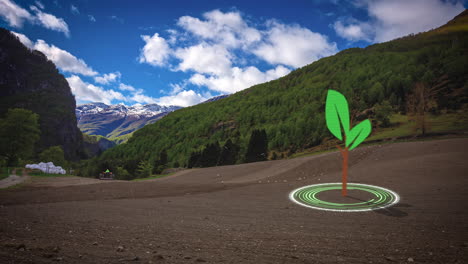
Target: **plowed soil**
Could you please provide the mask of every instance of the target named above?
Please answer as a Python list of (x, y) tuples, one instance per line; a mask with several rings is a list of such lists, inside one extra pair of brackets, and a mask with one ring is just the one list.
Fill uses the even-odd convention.
[(341, 181), (341, 155), (337, 152), (295, 159), (187, 170), (161, 179), (137, 182), (103, 181), (73, 177), (51, 178), (33, 178), (18, 187), (0, 190), (0, 263), (258, 263), (468, 263), (468, 139), (461, 138), (370, 146), (350, 151), (349, 181), (380, 186), (394, 191), (402, 197), (399, 204), (390, 208), (367, 212), (351, 213), (320, 211), (300, 206), (290, 201), (287, 197), (291, 191), (304, 185)]

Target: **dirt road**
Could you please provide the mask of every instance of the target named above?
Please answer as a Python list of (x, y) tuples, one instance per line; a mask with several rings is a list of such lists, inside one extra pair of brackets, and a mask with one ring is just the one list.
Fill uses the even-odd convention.
[(142, 182), (91, 182), (84, 178), (85, 184), (77, 184), (78, 178), (61, 178), (62, 184), (31, 182), (18, 189), (0, 191), (0, 263), (269, 263), (468, 263), (468, 161), (468, 139), (448, 139), (435, 141), (402, 143), (358, 148), (350, 153), (349, 181), (375, 185), (393, 190), (402, 197), (398, 206), (376, 211), (356, 213), (344, 213), (320, 211), (296, 205), (287, 198), (290, 191), (305, 185), (328, 182), (339, 182), (341, 178), (341, 155), (337, 152), (296, 159), (188, 170), (166, 178)]
[[(15, 171), (12, 171), (12, 174), (8, 177), (2, 180), (0, 180), (0, 189), (6, 188), (12, 186), (19, 184), (29, 179), (30, 177), (27, 175), (23, 173), (24, 174), (20, 176), (16, 175)], [(23, 171), (24, 173), (24, 170)]]

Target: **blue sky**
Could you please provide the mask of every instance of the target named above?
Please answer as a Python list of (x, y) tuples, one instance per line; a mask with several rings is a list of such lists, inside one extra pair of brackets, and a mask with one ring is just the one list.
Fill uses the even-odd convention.
[(128, 105), (152, 103), (186, 106), (193, 105), (217, 95), (233, 93), (263, 82), (279, 78), (293, 70), (350, 47), (364, 47), (371, 44), (386, 41), (412, 33), (426, 31), (444, 24), (467, 7), (467, 1), (445, 0), (364, 0), (344, 1), (340, 0), (238, 1), (221, 0), (203, 1), (106, 1), (84, 0), (67, 1), (53, 0), (0, 0), (0, 26), (12, 30), (27, 47), (39, 50), (55, 63), (66, 78), (79, 104), (88, 102), (121, 103)]

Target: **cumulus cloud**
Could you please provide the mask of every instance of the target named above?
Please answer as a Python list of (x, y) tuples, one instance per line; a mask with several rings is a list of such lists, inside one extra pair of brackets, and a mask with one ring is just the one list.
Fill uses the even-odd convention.
[(98, 76), (94, 77), (95, 82), (99, 83), (100, 84), (108, 84), (112, 82), (114, 82), (121, 78), (121, 73), (117, 71), (117, 72), (106, 74), (101, 75), (103, 76)]
[(112, 90), (106, 90), (101, 87), (88, 83), (84, 82), (79, 76), (73, 75), (71, 77), (65, 78), (68, 82), (73, 94), (74, 94), (78, 101), (82, 102), (86, 101), (97, 102), (102, 102), (106, 104), (110, 104), (114, 100), (119, 100), (126, 101), (127, 99), (119, 92)]
[(20, 41), (21, 42), (27, 47), (30, 49), (32, 49), (34, 48), (34, 44), (28, 37), (23, 34), (12, 31), (11, 32), (17, 36)]
[(341, 21), (338, 21), (334, 23), (333, 27), (337, 34), (341, 37), (351, 41), (355, 41), (364, 40), (370, 42), (371, 40), (370, 34), (372, 34), (372, 27), (367, 23), (358, 22), (354, 24), (350, 24), (346, 25)]
[(58, 18), (54, 15), (43, 12), (41, 9), (44, 9), (44, 5), (39, 1), (35, 1), (35, 5), (30, 6), (31, 11), (35, 13), (33, 15), (27, 10), (19, 6), (14, 2), (10, 0), (0, 0), (0, 17), (7, 21), (10, 26), (17, 28), (21, 28), (26, 20), (27, 21), (34, 24), (38, 24), (44, 27), (55, 31), (62, 32), (68, 37), (70, 33), (67, 23), (61, 18)]
[(141, 37), (145, 42), (144, 46), (140, 52), (139, 63), (146, 63), (150, 64), (154, 66), (162, 66), (167, 60), (171, 52), (169, 46), (164, 38), (160, 37), (158, 33), (156, 33), (152, 36), (146, 35), (142, 35)]
[(465, 9), (461, 2), (434, 0), (414, 0), (410, 1), (404, 0), (363, 0), (358, 2), (358, 7), (366, 9), (371, 20), (345, 24), (339, 21), (335, 23), (334, 28), (338, 35), (346, 39), (354, 41), (357, 40), (363, 40), (371, 42), (382, 42), (387, 41), (413, 33), (418, 33), (439, 27), (460, 13)]
[(33, 21), (33, 17), (27, 10), (22, 8), (12, 1), (8, 0), (0, 0), (0, 15), (4, 20), (8, 22), (10, 26), (18, 28), (22, 27), (25, 21)]
[(215, 45), (211, 46), (204, 43), (202, 43), (197, 45), (185, 48), (180, 48), (175, 51), (175, 57), (181, 60), (178, 69), (182, 71), (192, 70), (201, 73), (218, 74), (224, 74), (230, 71), (231, 65), (231, 55), (226, 48), (220, 45)]
[(36, 6), (40, 8), (40, 9), (44, 9), (45, 7), (42, 2), (38, 1), (35, 1)]
[(37, 22), (46, 28), (50, 29), (55, 31), (62, 32), (68, 37), (70, 34), (70, 32), (67, 24), (62, 18), (58, 18), (54, 15), (43, 12), (38, 8), (34, 6), (31, 6), (30, 9), (36, 14), (35, 19)]
[(140, 103), (151, 104), (157, 103), (157, 101), (155, 98), (145, 95), (144, 95), (142, 90), (139, 90), (133, 94), (129, 99), (134, 102)]
[[(12, 31), (25, 46), (31, 49), (35, 49), (44, 53), (48, 59), (54, 62), (57, 67), (66, 72), (75, 73), (71, 76), (66, 78), (73, 93), (79, 102), (102, 102), (107, 104), (111, 104), (113, 100), (118, 100), (126, 102), (151, 103), (158, 103), (157, 99), (146, 95), (142, 89), (137, 89), (130, 85), (119, 82), (122, 75), (119, 71), (107, 74), (96, 76), (98, 73), (93, 70), (82, 60), (77, 58), (68, 52), (48, 44), (44, 40), (39, 40), (35, 43), (23, 34)], [(81, 74), (87, 76), (94, 76), (94, 82), (102, 84), (106, 84), (118, 82), (118, 89), (124, 92), (131, 93), (128, 97), (119, 92), (112, 90), (107, 90), (101, 87), (83, 81), (80, 77), (74, 74)], [(174, 103), (184, 101), (184, 106), (196, 100), (182, 94), (173, 98)], [(169, 101), (166, 97), (164, 102)]]
[(300, 67), (308, 64), (323, 57), (335, 54), (338, 51), (335, 43), (329, 42), (325, 36), (321, 34), (313, 32), (306, 28), (301, 27), (297, 25), (287, 25), (275, 22), (270, 22), (271, 27), (267, 33), (267, 41), (256, 48), (253, 53), (259, 57), (272, 64), (282, 64), (294, 67)]
[(214, 10), (203, 14), (205, 20), (201, 20), (190, 16), (183, 16), (179, 18), (178, 25), (194, 35), (206, 40), (212, 40), (217, 43), (221, 43), (230, 48), (239, 47), (246, 47), (255, 42), (260, 41), (261, 37), (261, 33), (257, 29), (248, 26), (241, 16), (239, 12), (230, 12), (224, 13), (218, 10)]
[[(248, 21), (243, 18), (240, 12), (235, 11), (223, 13), (219, 9), (204, 13), (201, 18), (189, 16), (182, 16), (177, 21), (178, 29), (167, 29), (168, 41), (156, 33), (152, 36), (142, 36), (145, 44), (140, 53), (139, 62), (158, 66), (164, 66), (175, 71), (190, 72), (191, 76), (185, 83), (206, 87), (213, 91), (228, 93), (236, 92), (256, 84), (281, 77), (290, 72), (290, 68), (301, 67), (325, 56), (331, 55), (337, 52), (336, 44), (328, 41), (325, 36), (298, 25), (290, 25), (271, 20), (259, 27), (249, 25)], [(273, 65), (272, 69), (263, 72), (253, 65), (259, 63), (258, 58)], [(172, 85), (171, 96), (184, 90), (181, 86)]]
[(133, 86), (122, 83), (119, 84), (119, 89), (123, 91), (137, 92), (136, 91), (136, 90)]
[(200, 94), (192, 90), (186, 90), (178, 93), (174, 95), (162, 97), (157, 99), (156, 103), (164, 106), (173, 105), (185, 107), (197, 104), (207, 100), (209, 98), (207, 98)]
[[(67, 51), (61, 49), (53, 45), (50, 45), (43, 40), (38, 39), (35, 43), (23, 34), (15, 32), (11, 33), (15, 34), (18, 38), (26, 47), (40, 51), (60, 69), (65, 72), (80, 74), (87, 76), (94, 76), (98, 74), (81, 59), (79, 59)], [(106, 81), (104, 80), (112, 81), (113, 79), (120, 78), (120, 72), (115, 72), (117, 73), (105, 74), (103, 76), (97, 77), (100, 81)]]
[(288, 74), (290, 70), (281, 65), (273, 69), (263, 72), (252, 66), (242, 69), (238, 67), (232, 67), (232, 73), (228, 75), (212, 76), (207, 76), (199, 73), (195, 74), (190, 78), (190, 82), (199, 86), (206, 86), (211, 90), (226, 93), (233, 93), (239, 91), (257, 84), (273, 80)]
[(48, 45), (45, 41), (38, 39), (34, 46), (34, 49), (38, 50), (45, 54), (49, 60), (55, 63), (55, 65), (65, 72), (75, 73), (80, 74), (87, 76), (94, 76), (98, 74), (82, 60), (77, 58), (73, 55), (67, 51), (61, 49), (53, 45)]
[(171, 82), (170, 86), (172, 89), (170, 93), (168, 94), (173, 95), (177, 94), (183, 90), (184, 90), (185, 85), (186, 87), (186, 82), (185, 82), (181, 84), (172, 84)]

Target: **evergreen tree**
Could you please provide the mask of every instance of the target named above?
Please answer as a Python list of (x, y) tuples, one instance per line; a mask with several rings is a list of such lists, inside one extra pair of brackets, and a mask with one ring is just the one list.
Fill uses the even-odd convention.
[(219, 143), (215, 142), (216, 143), (212, 143), (208, 144), (202, 152), (200, 160), (200, 165), (203, 167), (217, 166), (218, 158), (220, 154), (220, 150)]
[(231, 139), (228, 139), (224, 145), (221, 149), (221, 151), (218, 162), (218, 165), (231, 165), (236, 163), (239, 147), (235, 145), (234, 144)]
[(267, 160), (267, 153), (268, 143), (266, 131), (264, 129), (260, 130), (253, 130), (250, 138), (247, 151), (245, 155), (245, 162), (251, 162), (262, 161)]
[(164, 150), (160, 153), (159, 164), (165, 166), (166, 166), (168, 161), (167, 151), (165, 150)]
[(33, 152), (35, 143), (39, 140), (40, 134), (39, 124), (38, 122), (39, 116), (36, 114), (28, 110), (18, 108), (16, 109), (9, 109), (5, 118), (0, 119), (0, 157), (3, 157), (6, 161), (7, 166), (16, 166), (19, 158), (29, 158)]
[(201, 153), (198, 151), (193, 151), (190, 156), (187, 166), (188, 168), (199, 167), (200, 167), (200, 163)]

